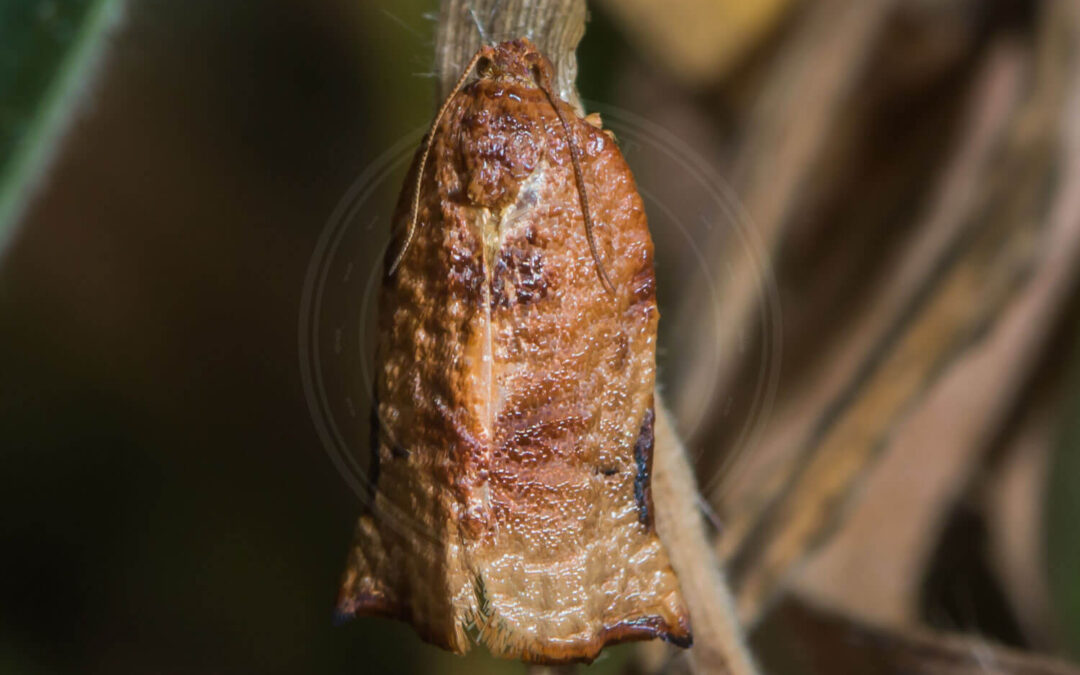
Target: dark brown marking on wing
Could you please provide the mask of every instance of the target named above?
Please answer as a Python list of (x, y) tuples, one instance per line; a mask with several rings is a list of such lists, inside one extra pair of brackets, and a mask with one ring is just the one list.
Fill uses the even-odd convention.
[(515, 303), (522, 305), (534, 304), (547, 297), (551, 286), (544, 270), (543, 255), (540, 249), (508, 242), (502, 248), (493, 268), (491, 286), (491, 300), (493, 309), (505, 309)]
[(480, 250), (476, 241), (468, 237), (458, 228), (451, 233), (447, 248), (449, 272), (448, 276), (449, 284), (449, 292), (453, 295), (465, 298), (480, 298), (482, 285), (486, 279), (482, 267)]
[(655, 273), (651, 264), (640, 269), (634, 276), (631, 281), (631, 286), (633, 294), (633, 301), (632, 306), (636, 306), (646, 302), (648, 306), (654, 304), (656, 299), (656, 288)]
[(654, 516), (652, 507), (651, 475), (654, 438), (654, 425), (655, 417), (654, 410), (651, 405), (645, 413), (638, 438), (634, 447), (634, 458), (636, 469), (634, 491), (638, 509), (639, 522), (647, 527), (651, 532), (654, 528)]
[(587, 427), (584, 417), (579, 414), (569, 414), (554, 412), (547, 417), (537, 416), (521, 417), (517, 419), (504, 415), (500, 419), (500, 441), (496, 454), (500, 459), (524, 466), (534, 466), (559, 455), (574, 443), (574, 439), (584, 432)]
[[(537, 104), (520, 96), (513, 98), (508, 95), (507, 84), (481, 79), (466, 87), (466, 94), (484, 108), (466, 110), (459, 127), (459, 158), (465, 179), (465, 196), (470, 203), (476, 206), (498, 209), (515, 200), (522, 180), (535, 170), (541, 156), (542, 144), (536, 133), (540, 132), (532, 115), (522, 115), (521, 111)], [(529, 99), (538, 99), (540, 92), (528, 92), (514, 86), (515, 91), (522, 94), (534, 94)]]
[(369, 422), (369, 454), (367, 479), (370, 487), (372, 500), (377, 492), (384, 460), (382, 453), (385, 444), (391, 458), (398, 459), (408, 457), (409, 451), (399, 443), (388, 437), (383, 432), (382, 424), (379, 415), (379, 406), (377, 396), (371, 407)]
[(672, 632), (663, 618), (658, 616), (649, 616), (634, 620), (623, 621), (605, 629), (602, 634), (604, 640), (608, 640), (607, 644), (616, 644), (622, 642), (654, 638), (658, 637), (669, 643), (685, 648), (691, 647), (693, 639), (688, 626), (678, 626), (682, 631), (682, 635)]
[(626, 620), (604, 627), (585, 648), (579, 648), (578, 653), (564, 656), (556, 649), (548, 652), (539, 657), (527, 654), (523, 660), (548, 665), (566, 665), (576, 663), (591, 663), (599, 654), (602, 648), (623, 643), (648, 640), (659, 638), (678, 647), (687, 648), (692, 647), (693, 639), (688, 622), (682, 619), (674, 626), (669, 626), (663, 617), (653, 615), (631, 620)]

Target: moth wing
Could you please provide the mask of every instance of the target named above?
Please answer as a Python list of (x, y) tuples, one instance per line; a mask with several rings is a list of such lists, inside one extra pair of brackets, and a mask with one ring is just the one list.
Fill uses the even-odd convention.
[(493, 362), (493, 446), (485, 501), (493, 519), (489, 532), (467, 544), (468, 566), (477, 577), (482, 638), (495, 654), (541, 661), (590, 660), (608, 643), (657, 637), (688, 645), (690, 638), (688, 615), (666, 553), (653, 528), (651, 499), (652, 409), (657, 321), (652, 245), (642, 204), (629, 170), (613, 140), (568, 111), (582, 155), (582, 164), (605, 268), (617, 291), (613, 298), (600, 281), (588, 243), (571, 164), (564, 156), (547, 155), (521, 184), (515, 202), (492, 216), (486, 236), (491, 280), (490, 320)]
[[(475, 381), (482, 362), (479, 340), (485, 329), (480, 231), (473, 221), (476, 213), (447, 196), (447, 187), (437, 180), (447, 166), (444, 133), (436, 133), (434, 150), (418, 187), (420, 198), (417, 222), (408, 251), (392, 276), (385, 279), (380, 296), (379, 319), (380, 341), (376, 357), (377, 437), (373, 449), (378, 477), (374, 503), (358, 524), (339, 598), (339, 612), (349, 615), (377, 615), (409, 622), (425, 640), (461, 654), (471, 647), (465, 630), (472, 620), (472, 578), (462, 566), (458, 508), (463, 498), (460, 478), (474, 470), (484, 446), (478, 416), (482, 406)], [(386, 260), (393, 260), (408, 228), (417, 162), (415, 158), (394, 218), (393, 241)]]

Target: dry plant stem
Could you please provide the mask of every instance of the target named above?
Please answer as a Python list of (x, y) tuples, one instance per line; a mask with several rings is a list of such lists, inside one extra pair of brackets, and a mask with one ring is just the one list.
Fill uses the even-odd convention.
[[(981, 497), (988, 519), (991, 553), (990, 560), (1015, 613), (1027, 642), (1042, 651), (1052, 651), (1057, 637), (1051, 620), (1053, 604), (1046, 574), (1047, 566), (1045, 546), (1046, 535), (1045, 493), (1057, 437), (1061, 392), (1057, 391), (1027, 409), (1007, 442), (1005, 462), (984, 488)], [(1056, 368), (1057, 372), (1048, 375), (1056, 380), (1061, 377), (1062, 369)]]
[(585, 0), (442, 0), (436, 39), (435, 71), (438, 84), (437, 99), (442, 100), (449, 93), (465, 66), (486, 39), (495, 42), (522, 37), (529, 37), (551, 61), (555, 70), (554, 89), (558, 96), (572, 105), (580, 114), (583, 110), (576, 88), (577, 65), (575, 51), (584, 34), (587, 12)]
[(946, 635), (918, 629), (895, 630), (874, 626), (795, 597), (778, 607), (777, 618), (785, 629), (785, 648), (799, 655), (804, 662), (828, 666), (811, 672), (826, 672), (832, 675), (880, 675), (896, 673), (918, 673), (922, 675), (981, 675), (988, 673), (1003, 675), (1080, 675), (1080, 670), (1065, 662), (994, 645), (969, 635)]
[[(1074, 285), (1077, 265), (1080, 212), (1066, 217), (1049, 214), (1046, 232), (1030, 276), (1011, 303), (1003, 307), (981, 341), (956, 358), (892, 434), (879, 465), (874, 468), (851, 520), (846, 523), (811, 567), (809, 583), (849, 609), (874, 620), (914, 621), (919, 584), (947, 512), (973, 477), (977, 468), (1017, 401), (1026, 397), (1025, 387), (1062, 318), (1062, 312)], [(1014, 550), (1035, 553), (1040, 549), (1037, 540)], [(870, 567), (878, 583), (870, 583), (870, 575), (853, 575), (856, 570)], [(1038, 582), (1023, 585), (1027, 596), (1038, 595)], [(861, 577), (867, 581), (865, 588), (852, 588), (852, 579)], [(1039, 501), (1033, 494), (1030, 504), (1033, 508)], [(1031, 565), (1032, 573), (1042, 567)], [(1072, 189), (1066, 183), (1063, 194)]]
[(743, 352), (738, 348), (740, 337), (753, 340), (765, 283), (770, 274), (768, 260), (781, 238), (791, 214), (797, 206), (801, 188), (812, 175), (837, 110), (851, 94), (857, 78), (895, 0), (867, 0), (863, 2), (825, 0), (806, 4), (795, 35), (785, 44), (766, 80), (770, 83), (761, 96), (735, 166), (734, 188), (750, 221), (743, 224), (763, 259), (744, 257), (730, 260), (731, 242), (722, 236), (714, 236), (704, 255), (713, 270), (731, 269), (721, 281), (721, 302), (703, 320), (699, 299), (711, 295), (705, 279), (697, 278), (680, 296), (685, 301), (674, 313), (678, 333), (690, 332), (703, 335), (674, 367), (673, 380), (680, 383), (671, 404), (680, 429), (705, 430), (705, 419), (721, 406), (716, 403), (728, 394)]
[(996, 155), (1005, 129), (1018, 104), (1026, 58), (1016, 45), (1004, 45), (996, 50), (974, 88), (962, 127), (968, 131), (953, 150), (951, 164), (945, 169), (926, 217), (917, 225), (909, 243), (882, 277), (889, 280), (840, 335), (835, 345), (818, 359), (818, 364), (801, 379), (795, 390), (786, 392), (784, 405), (776, 410), (753, 452), (739, 458), (717, 501), (718, 510), (730, 515), (721, 543), (721, 559), (727, 559), (741, 547), (751, 527), (788, 479), (804, 442), (824, 420), (859, 371), (860, 364), (866, 361), (933, 274), (938, 261), (978, 223), (969, 217), (980, 197), (981, 183)]
[(734, 602), (705, 532), (697, 499), (696, 482), (684, 448), (675, 431), (670, 414), (658, 392), (655, 399), (656, 427), (653, 482), (657, 530), (668, 550), (685, 598), (690, 608), (695, 643), (689, 654), (694, 673), (706, 674), (729, 672), (735, 675), (751, 675), (757, 671), (749, 652), (744, 644), (735, 612)]
[[(906, 308), (801, 452), (802, 461), (739, 550), (732, 567), (743, 617), (757, 612), (792, 566), (832, 528), (848, 489), (890, 437), (890, 431), (944, 373), (973, 353), (972, 346), (994, 345), (983, 340), (1013, 305), (1019, 313), (1015, 322), (1002, 323), (1001, 341), (1017, 340), (1020, 355), (1003, 375), (1008, 396), (1013, 396), (1021, 374), (1031, 366), (1039, 348), (1039, 331), (1023, 331), (1034, 322), (1051, 323), (1075, 283), (1080, 237), (1080, 156), (1076, 140), (1079, 135), (1076, 97), (1080, 84), (1076, 79), (1080, 10), (1068, 3), (1050, 3), (1042, 19), (1033, 88), (1006, 131), (1001, 153), (983, 184), (982, 199), (969, 215), (979, 226), (950, 249), (912, 305)], [(1034, 267), (1048, 269), (1049, 275), (1032, 279), (1028, 272)], [(991, 408), (1008, 405), (1008, 398), (990, 403)], [(1032, 297), (1024, 300), (1023, 289), (1032, 288)]]
[[(656, 427), (653, 486), (657, 530), (669, 553), (690, 609), (695, 642), (689, 653), (695, 672), (705, 674), (732, 672), (736, 675), (752, 675), (757, 671), (742, 641), (731, 598), (702, 526), (695, 482), (690, 465), (658, 392), (655, 399)], [(473, 16), (480, 20), (489, 40), (500, 40), (527, 35), (544, 51), (555, 67), (555, 80), (559, 96), (581, 108), (575, 86), (576, 62), (574, 51), (584, 32), (585, 5), (583, 0), (445, 0), (442, 5), (437, 40), (435, 71), (439, 74), (440, 96), (450, 91), (460, 75), (460, 71), (482, 43)]]
[[(958, 484), (977, 456), (966, 421), (971, 418), (962, 391), (957, 401), (928, 394), (904, 426), (904, 430), (932, 429), (939, 440), (927, 443), (926, 434), (899, 433), (861, 488), (857, 508), (799, 578), (800, 588), (821, 601), (871, 621), (893, 624), (913, 621), (913, 591), (939, 526), (941, 509), (954, 499)], [(809, 434), (856, 371), (858, 362), (867, 355), (930, 276), (935, 263), (971, 225), (979, 186), (989, 171), (1022, 91), (1021, 84), (1029, 58), (1019, 46), (1007, 41), (991, 51), (969, 100), (969, 112), (960, 127), (965, 130), (943, 175), (937, 200), (915, 234), (897, 269), (888, 274), (895, 282), (888, 284), (828, 358), (824, 358), (816, 377), (808, 378), (805, 392), (796, 397), (791, 413), (777, 420), (777, 439), (765, 442), (775, 444)], [(945, 431), (968, 441), (944, 442), (939, 435)], [(997, 386), (983, 391), (1001, 392)]]

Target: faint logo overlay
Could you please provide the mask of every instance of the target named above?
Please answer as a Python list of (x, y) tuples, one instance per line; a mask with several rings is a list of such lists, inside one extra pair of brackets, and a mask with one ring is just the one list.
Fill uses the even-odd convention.
[[(706, 158), (660, 126), (614, 107), (588, 102), (588, 110), (601, 113), (605, 128), (613, 131), (637, 179), (655, 241), (661, 313), (659, 375), (669, 404), (677, 402), (681, 433), (693, 439), (712, 424), (717, 410), (739, 408), (738, 433), (728, 433), (727, 456), (750, 453), (771, 409), (779, 372), (779, 302), (767, 255), (757, 238), (752, 224), (730, 188)], [(366, 504), (375, 496), (371, 473), (371, 435), (378, 290), (383, 278), (382, 260), (390, 241), (390, 224), (407, 167), (427, 128), (414, 129), (379, 156), (357, 177), (327, 220), (308, 265), (299, 314), (299, 360), (307, 404), (324, 448), (342, 478)], [(754, 384), (736, 392), (721, 386), (725, 367), (749, 357), (756, 358)], [(751, 293), (755, 317), (740, 330), (732, 330), (724, 310), (733, 292)], [(686, 377), (697, 381), (691, 397), (674, 396)], [(750, 282), (736, 289), (739, 268)], [(703, 487), (713, 487), (719, 476), (705, 477)], [(689, 353), (695, 358), (690, 367), (678, 361)], [(708, 439), (703, 439), (697, 452), (709, 452)]]

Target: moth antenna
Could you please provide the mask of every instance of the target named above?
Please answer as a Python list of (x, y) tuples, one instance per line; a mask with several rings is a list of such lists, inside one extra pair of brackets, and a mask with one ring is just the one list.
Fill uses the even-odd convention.
[(427, 161), (435, 134), (454, 97), (460, 92), (473, 69), (482, 56), (483, 49), (479, 49), (473, 56), (456, 83), (440, 107), (426, 137), (418, 168), (414, 190), (409, 226), (404, 243), (388, 271), (388, 276), (392, 276), (407, 252), (413, 240), (417, 223), (420, 195), (420, 189)]
[(534, 68), (534, 76), (550, 102), (562, 126), (570, 152), (585, 228), (587, 239), (597, 272), (606, 291), (615, 296), (615, 288), (606, 273), (601, 262), (592, 227), (592, 219), (577, 147), (574, 143), (573, 138), (569, 124), (557, 104), (556, 98), (551, 90), (551, 84), (546, 78), (541, 76), (538, 68)]

